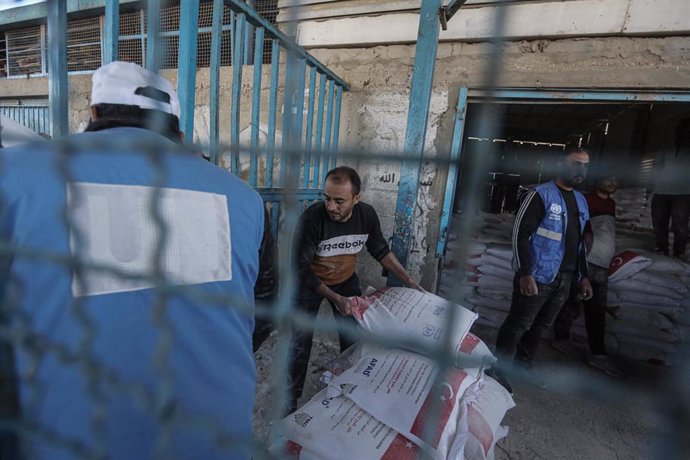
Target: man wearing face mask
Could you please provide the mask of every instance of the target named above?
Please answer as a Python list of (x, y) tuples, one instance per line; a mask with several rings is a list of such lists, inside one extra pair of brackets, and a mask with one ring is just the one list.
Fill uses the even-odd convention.
[(583, 234), (589, 216), (586, 198), (573, 188), (584, 181), (589, 163), (589, 155), (586, 149), (574, 147), (566, 149), (560, 162), (558, 176), (555, 180), (539, 185), (527, 193), (517, 214), (513, 230), (513, 266), (516, 272), (514, 280), (511, 308), (508, 316), (502, 325), (497, 336), (496, 351), (499, 361), (492, 375), (512, 394), (512, 389), (506, 377), (506, 370), (514, 364), (516, 373), (543, 390), (547, 385), (530, 370), (542, 333), (550, 327), (569, 296), (572, 281), (579, 283), (581, 295), (586, 299), (592, 298), (592, 288), (588, 279)]

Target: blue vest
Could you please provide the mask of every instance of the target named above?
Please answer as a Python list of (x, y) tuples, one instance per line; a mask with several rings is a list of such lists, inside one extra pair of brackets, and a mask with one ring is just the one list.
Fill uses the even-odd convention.
[[(238, 444), (223, 450), (216, 443), (218, 436), (251, 441), (255, 370), (252, 348), (253, 290), (258, 271), (258, 257), (263, 231), (263, 208), (260, 196), (235, 177), (190, 152), (180, 152), (171, 142), (152, 132), (135, 128), (118, 128), (66, 137), (80, 148), (61, 154), (53, 143), (0, 151), (1, 240), (7, 244), (50, 255), (51, 259), (16, 254), (3, 278), (11, 277), (7, 296), (18, 313), (13, 315), (13, 326), (41, 338), (37, 353), (24, 339), (15, 343), (16, 368), (22, 378), (19, 387), (23, 418), (61, 439), (93, 448), (100, 439), (109, 459), (153, 458), (157, 440), (162, 434), (160, 417), (169, 417), (168, 454), (171, 458), (236, 459), (251, 458)], [(91, 269), (76, 274), (66, 263), (72, 255), (134, 275), (151, 273), (151, 266), (143, 270), (160, 236), (150, 211), (152, 185), (161, 180), (153, 161), (140, 151), (122, 147), (122, 139), (155, 143), (163, 173), (162, 194), (158, 196), (160, 218), (167, 224), (167, 243), (160, 263), (172, 288), (164, 292), (165, 310), (157, 310), (162, 294), (149, 279), (131, 279)], [(75, 458), (65, 446), (40, 436), (31, 442), (31, 458), (57, 460)], [(102, 410), (102, 432), (94, 431), (93, 416)], [(67, 227), (62, 212), (70, 202), (71, 227)], [(81, 234), (78, 241), (73, 230), (77, 224)], [(88, 149), (89, 143), (98, 143), (99, 149)], [(31, 379), (26, 380), (26, 370), (32, 369)], [(57, 167), (63, 160), (68, 170)]]
[[(532, 262), (531, 272), (536, 281), (545, 284), (553, 282), (559, 271), (565, 250), (565, 233), (568, 223), (568, 215), (565, 201), (554, 181), (550, 181), (539, 185), (535, 188), (544, 203), (545, 215), (536, 232), (532, 235), (530, 247)], [(578, 208), (579, 227), (582, 235), (586, 223), (589, 219), (589, 213), (587, 203), (583, 194), (573, 189)]]

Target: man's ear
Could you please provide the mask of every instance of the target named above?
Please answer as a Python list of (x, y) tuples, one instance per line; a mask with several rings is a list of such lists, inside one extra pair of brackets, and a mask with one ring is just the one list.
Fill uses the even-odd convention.
[(355, 195), (354, 194), (353, 200), (353, 204), (357, 204), (360, 200), (361, 195), (359, 194)]

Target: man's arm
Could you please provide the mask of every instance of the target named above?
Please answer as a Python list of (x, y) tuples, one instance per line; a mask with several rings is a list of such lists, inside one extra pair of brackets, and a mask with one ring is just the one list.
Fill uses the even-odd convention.
[(374, 211), (371, 215), (367, 216), (370, 222), (369, 233), (369, 237), (366, 244), (368, 252), (389, 272), (394, 274), (405, 286), (425, 292), (418, 283), (413, 280), (406, 270), (398, 260), (394, 253), (392, 253), (389, 246), (382, 233), (379, 220), (377, 215)]
[(409, 274), (403, 266), (402, 266), (393, 252), (390, 252), (379, 261), (384, 268), (389, 272), (393, 273), (405, 286), (416, 289), (422, 292), (426, 292)]
[(585, 301), (593, 298), (593, 290), (588, 275), (588, 267), (586, 259), (587, 250), (586, 245), (587, 229), (589, 228), (591, 236), (591, 224), (588, 220), (585, 226), (584, 241), (580, 244), (578, 258), (578, 266), (580, 291)]
[(513, 230), (513, 250), (516, 256), (518, 273), (520, 275), (519, 284), (521, 294), (527, 296), (538, 295), (538, 287), (534, 278), (531, 273), (532, 263), (532, 258), (530, 248), (530, 239), (537, 229), (544, 217), (544, 206), (543, 201), (536, 190), (531, 190), (526, 196), (517, 214)]
[(537, 230), (544, 217), (544, 206), (543, 201), (537, 191), (533, 189), (526, 196), (517, 214), (513, 229), (513, 250), (516, 256), (518, 272), (521, 276), (526, 276), (531, 275), (532, 261), (530, 246), (530, 240), (532, 236)]
[(307, 220), (304, 213), (299, 221), (295, 236), (295, 250), (298, 279), (302, 288), (316, 291), (317, 288), (322, 284), (311, 268), (311, 264), (316, 253), (318, 243), (317, 228)]
[(274, 241), (271, 229), (271, 223), (269, 213), (264, 205), (264, 223), (263, 236), (259, 252), (259, 271), (256, 283), (254, 289), (254, 295), (255, 301), (267, 303), (274, 299), (277, 289), (277, 273), (276, 254)]
[(326, 298), (332, 302), (338, 309), (343, 315), (352, 315), (352, 305), (350, 299), (336, 293), (324, 284), (320, 283), (315, 290), (318, 294)]

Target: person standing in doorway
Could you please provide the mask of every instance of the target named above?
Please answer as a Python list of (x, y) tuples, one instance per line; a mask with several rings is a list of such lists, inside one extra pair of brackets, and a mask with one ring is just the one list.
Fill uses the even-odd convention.
[(690, 170), (690, 119), (684, 119), (677, 125), (675, 147), (672, 151), (662, 153), (655, 162), (656, 177), (651, 207), (656, 246), (656, 251), (669, 256), (669, 222), (673, 232), (673, 257), (686, 261), (686, 250), (689, 234), (688, 226), (690, 218), (690, 182), (687, 175)]
[(513, 265), (515, 272), (512, 301), (509, 313), (497, 334), (496, 351), (499, 360), (495, 369), (488, 373), (496, 379), (512, 394), (512, 389), (507, 375), (513, 367), (530, 382), (541, 388), (546, 388), (546, 382), (537, 376), (531, 368), (543, 331), (549, 329), (569, 296), (572, 281), (578, 283), (584, 298), (592, 298), (592, 288), (588, 279), (584, 245), (582, 235), (589, 216), (587, 204), (583, 194), (573, 189), (585, 179), (590, 159), (587, 149), (573, 147), (565, 150), (558, 164), (559, 170), (556, 179), (537, 186), (526, 195), (517, 214), (513, 230)]
[(589, 352), (586, 362), (591, 366), (613, 377), (620, 377), (621, 373), (617, 366), (612, 362), (606, 351), (605, 340), (609, 267), (615, 253), (615, 202), (612, 197), (619, 186), (616, 177), (605, 177), (598, 181), (594, 191), (585, 194), (590, 214), (590, 221), (585, 229), (584, 238), (587, 255), (587, 269), (593, 292), (593, 298), (584, 301), (574, 292), (556, 319), (554, 326), (554, 340), (551, 345), (561, 353), (570, 354), (570, 330), (573, 322), (579, 315), (584, 306), (585, 324), (588, 338)]

